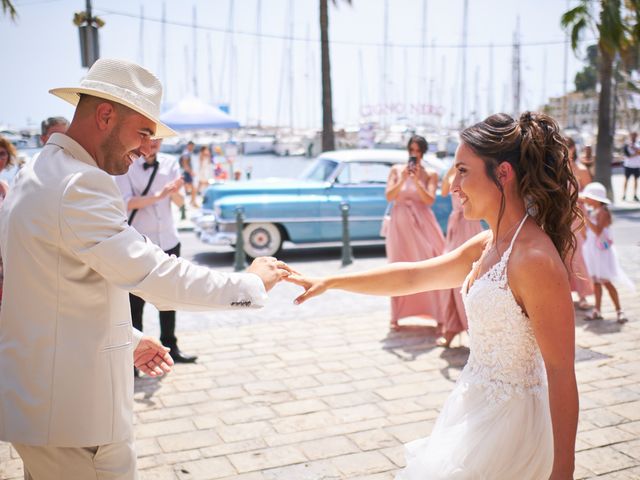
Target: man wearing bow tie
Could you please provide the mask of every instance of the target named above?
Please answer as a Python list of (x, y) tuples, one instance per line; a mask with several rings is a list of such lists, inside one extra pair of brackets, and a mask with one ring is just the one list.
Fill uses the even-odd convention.
[[(155, 139), (150, 141), (150, 153), (145, 157), (141, 156), (133, 163), (126, 174), (114, 177), (122, 193), (124, 202), (127, 206), (129, 222), (131, 225), (170, 255), (180, 256), (180, 241), (171, 210), (172, 201), (180, 208), (185, 202), (180, 190), (184, 183), (177, 160), (171, 156), (159, 152), (162, 139)], [(178, 347), (175, 333), (176, 311), (160, 311), (160, 339), (163, 345), (170, 348), (170, 354), (176, 363), (194, 363), (197, 357), (183, 353)], [(133, 327), (142, 331), (142, 320), (145, 301), (136, 295), (129, 294)]]

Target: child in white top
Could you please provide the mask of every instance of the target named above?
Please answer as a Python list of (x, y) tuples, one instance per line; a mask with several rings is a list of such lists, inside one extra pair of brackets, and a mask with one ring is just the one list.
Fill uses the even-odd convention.
[(611, 214), (607, 207), (610, 201), (606, 196), (606, 189), (601, 183), (593, 182), (585, 186), (580, 195), (584, 200), (585, 204), (592, 209), (590, 214), (585, 218), (587, 229), (587, 236), (583, 246), (583, 254), (587, 269), (594, 283), (595, 301), (595, 308), (584, 320), (598, 320), (603, 318), (601, 312), (602, 286), (606, 288), (616, 309), (618, 323), (625, 323), (627, 319), (621, 307), (618, 292), (613, 282), (621, 282), (634, 289), (633, 284), (623, 271), (618, 261), (610, 231), (612, 220)]

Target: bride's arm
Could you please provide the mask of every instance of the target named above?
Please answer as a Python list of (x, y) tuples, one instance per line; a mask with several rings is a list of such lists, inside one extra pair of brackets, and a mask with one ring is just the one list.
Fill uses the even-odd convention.
[(445, 289), (459, 287), (470, 270), (473, 261), (478, 259), (486, 242), (489, 232), (481, 232), (461, 246), (449, 253), (420, 262), (397, 262), (381, 267), (358, 273), (339, 275), (322, 278), (311, 278), (298, 275), (290, 275), (286, 280), (304, 287), (306, 291), (296, 299), (295, 303), (301, 303), (330, 289), (339, 289), (357, 293), (386, 296), (399, 296), (432, 290)]
[(549, 400), (554, 442), (554, 454), (553, 469), (550, 478), (556, 480), (573, 479), (575, 442), (578, 418), (578, 394), (574, 368), (575, 352), (575, 323), (573, 306), (567, 271), (553, 247), (549, 248), (535, 247), (521, 249), (521, 254), (512, 256), (509, 271), (510, 284), (519, 303), (523, 305), (531, 321), (536, 339), (543, 357), (548, 378)]

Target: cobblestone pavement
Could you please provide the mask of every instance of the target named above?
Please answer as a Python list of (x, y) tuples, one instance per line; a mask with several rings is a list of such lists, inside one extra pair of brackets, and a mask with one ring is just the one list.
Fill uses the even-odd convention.
[[(362, 314), (221, 327), (181, 335), (184, 350), (201, 355), (196, 365), (179, 365), (163, 380), (140, 378), (135, 384), (135, 415), (137, 446), (142, 479), (234, 479), (243, 480), (276, 479), (390, 479), (403, 464), (403, 444), (428, 434), (467, 357), (467, 337), (449, 351), (434, 347), (434, 331), (430, 325), (416, 325), (396, 333), (388, 333), (386, 310)], [(625, 292), (622, 299), (632, 321), (622, 327), (613, 321), (612, 309), (605, 310), (606, 321), (586, 324), (579, 316), (576, 327), (578, 351), (576, 364), (581, 408), (576, 458), (576, 478), (640, 479), (640, 300)], [(7, 444), (0, 444), (0, 479), (20, 479), (22, 468), (16, 454)]]
[[(297, 308), (290, 303), (298, 291), (293, 285), (279, 285), (272, 291), (270, 304), (262, 311), (190, 315), (179, 313), (181, 348), (200, 357), (196, 365), (176, 365), (174, 372), (162, 379), (140, 378), (135, 385), (135, 427), (141, 479), (227, 479), (250, 480), (391, 479), (404, 464), (403, 443), (428, 435), (438, 412), (467, 360), (468, 337), (457, 338), (452, 349), (435, 348), (435, 330), (429, 323), (414, 321), (399, 332), (390, 332), (387, 325), (389, 314), (388, 299), (333, 292)], [(576, 479), (640, 479), (640, 295), (621, 289), (622, 304), (631, 322), (621, 326), (615, 322), (613, 308), (607, 296), (603, 302), (605, 321), (586, 323), (581, 312), (576, 313), (577, 372), (580, 394), (580, 419), (576, 450)], [(640, 288), (640, 213), (627, 220), (620, 214), (615, 239), (625, 268)], [(285, 253), (285, 260), (306, 273), (317, 274), (340, 271), (339, 251), (310, 257), (295, 252)], [(16, 453), (8, 444), (0, 443), (0, 479), (21, 479), (22, 465)], [(359, 270), (386, 262), (378, 249), (356, 250), (356, 262), (346, 270)], [(154, 309), (148, 309), (144, 319), (150, 333), (158, 332)], [(197, 261), (227, 262), (230, 256), (218, 260), (194, 253)]]

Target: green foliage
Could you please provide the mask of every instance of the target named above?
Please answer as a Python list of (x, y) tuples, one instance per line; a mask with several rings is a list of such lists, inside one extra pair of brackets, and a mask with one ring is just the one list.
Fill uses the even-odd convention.
[(579, 92), (594, 91), (596, 87), (597, 81), (597, 71), (594, 67), (588, 66), (581, 71), (577, 73), (575, 77), (575, 81), (576, 91)]
[(584, 59), (586, 63), (585, 67), (575, 75), (575, 83), (576, 91), (579, 92), (595, 91), (598, 78), (598, 45), (590, 45), (587, 49), (586, 54)]

